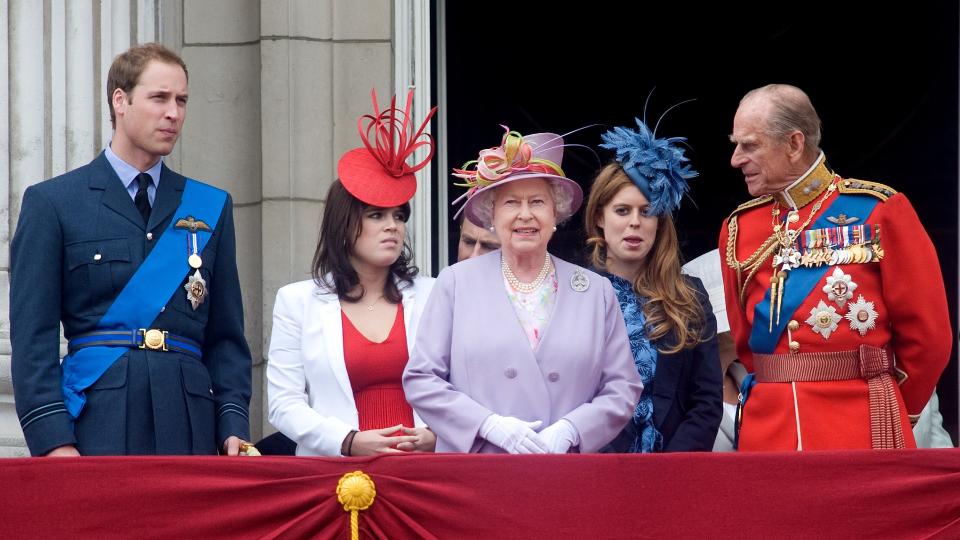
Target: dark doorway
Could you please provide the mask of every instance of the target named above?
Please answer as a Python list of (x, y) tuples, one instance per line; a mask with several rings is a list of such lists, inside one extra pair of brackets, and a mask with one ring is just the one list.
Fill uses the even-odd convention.
[[(692, 195), (676, 216), (686, 260), (716, 247), (721, 221), (740, 203), (749, 199), (740, 174), (729, 166), (731, 146), (727, 139), (739, 98), (750, 89), (772, 82), (794, 83), (809, 93), (824, 125), (822, 146), (832, 167), (841, 175), (883, 182), (908, 194), (939, 251), (953, 321), (957, 321), (958, 197), (958, 8), (957, 2), (915, 2), (908, 7), (831, 3), (828, 8), (805, 2), (788, 15), (769, 3), (758, 9), (726, 3), (703, 7), (688, 3), (606, 2), (573, 3), (529, 1), (504, 3), (445, 2), (446, 67), (448, 135), (445, 148), (451, 167), (476, 158), (477, 150), (499, 144), (503, 124), (524, 134), (543, 131), (563, 133), (591, 124), (627, 125), (643, 113), (644, 100), (655, 86), (647, 116), (652, 123), (670, 106), (693, 97), (697, 100), (672, 110), (662, 121), (658, 135), (687, 137), (692, 150), (687, 152), (701, 176), (692, 182)], [(957, 347), (938, 389), (945, 423), (956, 442), (958, 433)], [(569, 260), (583, 262), (582, 218), (576, 215), (556, 236), (550, 251)], [(600, 163), (590, 152), (571, 150), (564, 156), (564, 170), (586, 190)], [(593, 128), (571, 135), (567, 141), (596, 147), (603, 128)], [(450, 254), (455, 257), (456, 227), (451, 225)], [(462, 188), (451, 188), (451, 200), (462, 194)], [(439, 171), (438, 178), (449, 181), (449, 171)]]

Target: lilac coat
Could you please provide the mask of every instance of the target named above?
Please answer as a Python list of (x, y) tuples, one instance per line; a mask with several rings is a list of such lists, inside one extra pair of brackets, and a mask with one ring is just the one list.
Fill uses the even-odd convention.
[(586, 292), (574, 292), (569, 281), (579, 267), (553, 257), (559, 285), (554, 312), (537, 350), (532, 351), (506, 293), (501, 270), (500, 250), (447, 267), (440, 274), (424, 310), (415, 344), (402, 379), (408, 401), (438, 437), (437, 452), (504, 452), (478, 437), (479, 426), (492, 413), (543, 422), (541, 429), (565, 417), (580, 432), (580, 452), (595, 452), (611, 441), (630, 420), (643, 387), (635, 366), (618, 301), (609, 280), (582, 268), (590, 283)]

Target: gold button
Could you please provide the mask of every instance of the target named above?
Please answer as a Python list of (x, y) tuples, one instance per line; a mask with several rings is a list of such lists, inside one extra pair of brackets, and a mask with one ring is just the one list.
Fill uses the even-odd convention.
[(790, 341), (789, 344), (789, 348), (791, 353), (795, 353), (799, 351), (800, 345), (797, 341)]
[(799, 327), (799, 322), (795, 320), (791, 320), (788, 324), (788, 329), (791, 331), (797, 331)]
[(795, 212), (791, 212), (788, 217), (788, 221), (791, 223), (795, 223), (800, 220), (799, 219), (799, 215)]

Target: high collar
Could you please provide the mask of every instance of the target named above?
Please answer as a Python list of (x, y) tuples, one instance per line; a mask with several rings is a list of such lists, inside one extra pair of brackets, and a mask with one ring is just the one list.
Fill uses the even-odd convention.
[(773, 198), (784, 207), (796, 209), (800, 209), (814, 200), (826, 190), (832, 182), (835, 176), (827, 167), (825, 163), (825, 156), (822, 151), (819, 156), (807, 171), (785, 189), (773, 194)]

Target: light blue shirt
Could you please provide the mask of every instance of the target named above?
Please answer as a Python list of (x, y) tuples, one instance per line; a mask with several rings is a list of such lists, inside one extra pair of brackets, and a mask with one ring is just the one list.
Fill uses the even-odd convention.
[[(108, 161), (126, 188), (132, 199), (134, 200), (139, 187), (136, 181), (136, 177), (141, 173), (138, 169), (127, 163), (114, 153), (109, 144), (105, 150), (105, 154)], [(156, 192), (160, 177), (162, 162), (161, 158), (145, 172), (151, 176), (152, 181), (147, 190), (149, 202), (152, 208), (156, 196)]]

